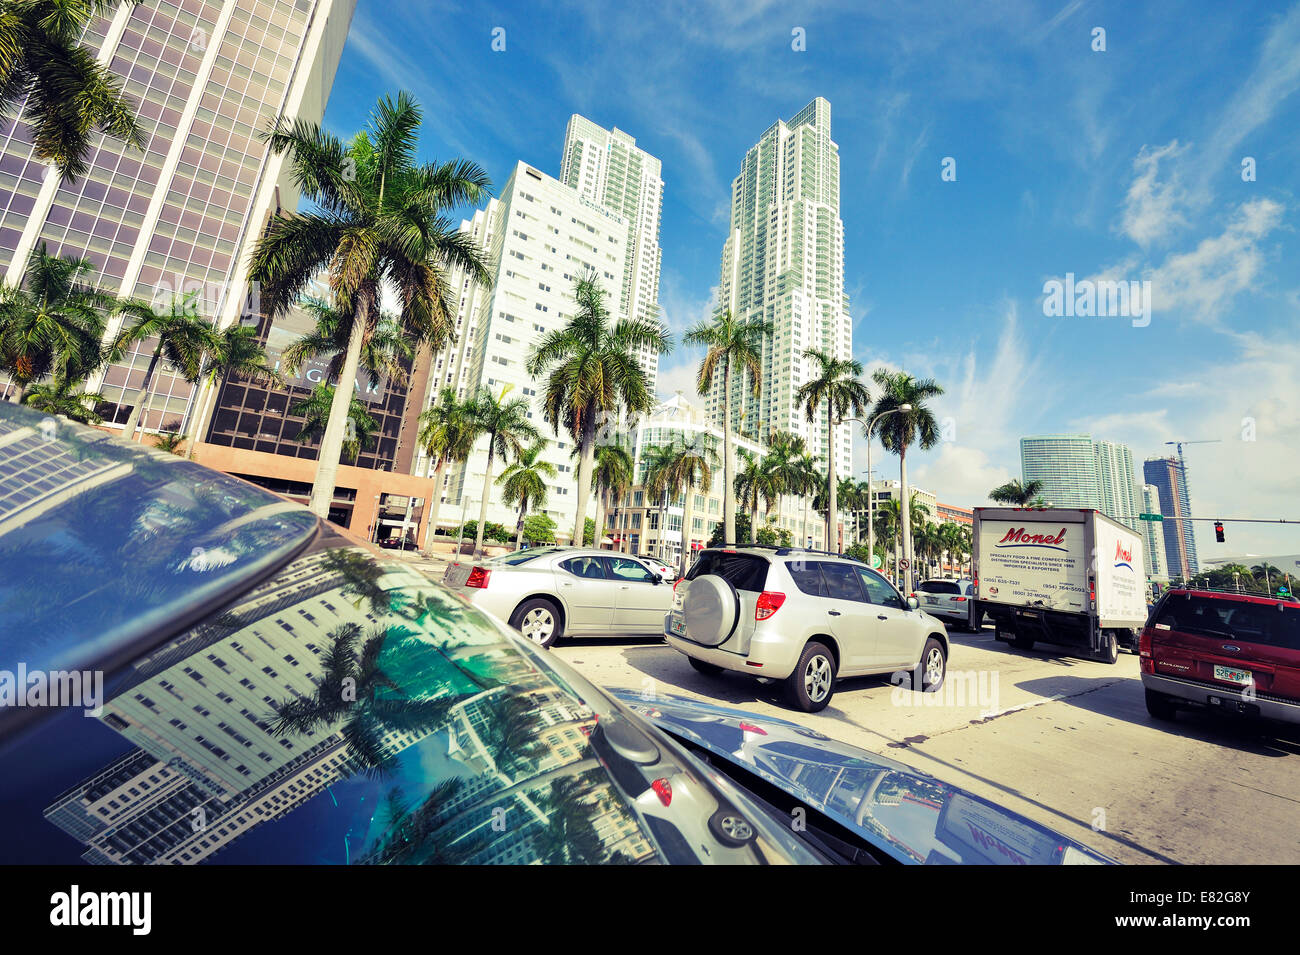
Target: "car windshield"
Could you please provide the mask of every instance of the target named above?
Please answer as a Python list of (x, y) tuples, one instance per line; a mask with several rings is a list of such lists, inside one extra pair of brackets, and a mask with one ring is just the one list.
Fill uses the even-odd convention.
[(1280, 601), (1267, 603), (1192, 595), (1173, 594), (1166, 599), (1155, 620), (1155, 627), (1190, 634), (1201, 634), (1227, 638), (1232, 640), (1300, 650), (1300, 606)]
[[(614, 863), (696, 861), (700, 807), (685, 794), (653, 813), (637, 807), (653, 782), (626, 753), (656, 752), (654, 729), (637, 730), (609, 699), (417, 571), (399, 562), (380, 559), (328, 532), (314, 546), (238, 599), (102, 679), (100, 696), (54, 710), (0, 751), (6, 810), (0, 817), (0, 863), (195, 863), (359, 864), (372, 863)], [(733, 861), (771, 861), (782, 853), (771, 840), (754, 840)], [(663, 752), (653, 771), (677, 779), (688, 769)]]

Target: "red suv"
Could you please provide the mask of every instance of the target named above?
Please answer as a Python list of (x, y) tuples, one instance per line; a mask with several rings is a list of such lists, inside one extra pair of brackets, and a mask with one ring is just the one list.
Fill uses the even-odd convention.
[(1285, 598), (1197, 590), (1175, 589), (1166, 593), (1152, 611), (1138, 643), (1147, 710), (1156, 719), (1173, 719), (1178, 708), (1195, 706), (1226, 713), (1300, 723), (1300, 603)]

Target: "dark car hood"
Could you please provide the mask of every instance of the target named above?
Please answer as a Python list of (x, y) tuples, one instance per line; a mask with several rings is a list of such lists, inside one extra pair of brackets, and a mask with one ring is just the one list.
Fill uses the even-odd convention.
[(826, 737), (823, 733), (780, 719), (670, 695), (648, 697), (639, 691), (612, 689), (611, 693), (633, 710), (663, 729), (753, 773), (856, 832), (901, 862), (941, 864), (1111, 864), (1115, 861), (1052, 830), (978, 796), (879, 755)]

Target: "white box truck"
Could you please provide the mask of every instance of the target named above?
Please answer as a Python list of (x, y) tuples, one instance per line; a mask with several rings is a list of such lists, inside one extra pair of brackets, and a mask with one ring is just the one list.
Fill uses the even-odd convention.
[(1136, 651), (1137, 637), (1147, 618), (1146, 585), (1141, 535), (1094, 509), (981, 507), (974, 509), (973, 536), (976, 620), (981, 612), (994, 622), (998, 638), (1024, 650), (1041, 641), (1068, 647), (1113, 663), (1121, 646)]

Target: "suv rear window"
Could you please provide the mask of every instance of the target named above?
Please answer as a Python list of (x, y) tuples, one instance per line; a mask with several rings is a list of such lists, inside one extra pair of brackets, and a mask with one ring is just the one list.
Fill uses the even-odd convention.
[(691, 580), (706, 574), (716, 574), (731, 583), (736, 589), (759, 594), (763, 591), (769, 563), (764, 559), (755, 555), (739, 553), (728, 553), (720, 551), (704, 551), (688, 573), (686, 579)]
[(944, 581), (925, 581), (917, 589), (923, 592), (945, 594), (961, 594), (961, 589), (956, 582)]
[(1300, 650), (1300, 606), (1283, 605), (1235, 600), (1223, 600), (1200, 596), (1175, 595), (1166, 598), (1154, 623), (1157, 628), (1166, 628), (1191, 635), (1203, 635)]

